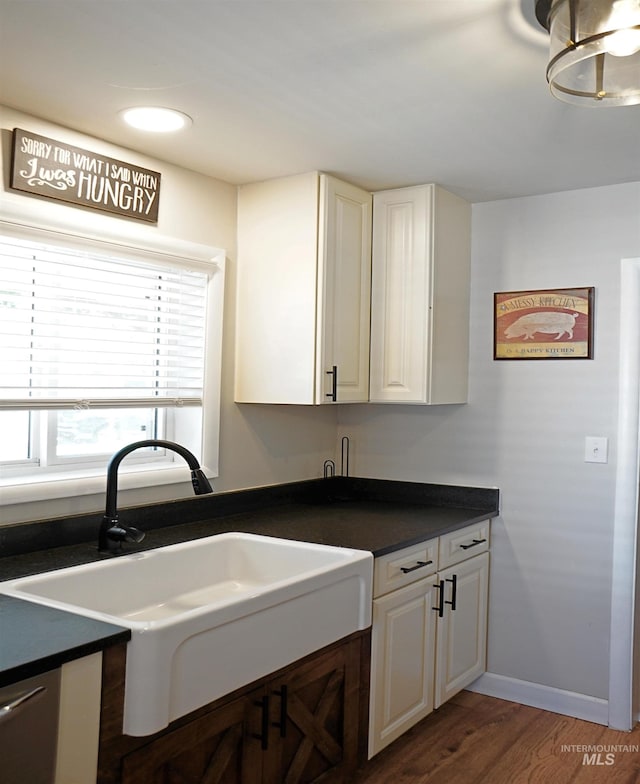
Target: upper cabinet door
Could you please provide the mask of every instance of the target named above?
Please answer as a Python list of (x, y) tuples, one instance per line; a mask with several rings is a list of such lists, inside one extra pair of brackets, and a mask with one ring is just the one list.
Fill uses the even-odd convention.
[(427, 404), (464, 403), (467, 399), (471, 207), (464, 200), (434, 185), (425, 185), (374, 193), (371, 346), (371, 402)]
[(335, 402), (367, 402), (369, 395), (369, 362), (372, 198), (370, 193), (326, 175), (320, 175), (320, 190), (318, 291), (319, 311), (318, 337), (319, 361), (317, 380), (317, 402), (333, 401), (335, 389)]
[(336, 381), (336, 402), (368, 401), (371, 238), (371, 194), (328, 176), (313, 172), (240, 187), (238, 201), (238, 260), (236, 314), (236, 351), (235, 402), (298, 404), (333, 403), (334, 377)]
[(240, 186), (238, 193), (238, 250), (236, 296), (235, 402), (310, 404), (314, 402), (315, 380), (317, 254), (317, 230), (319, 185), (317, 172)]

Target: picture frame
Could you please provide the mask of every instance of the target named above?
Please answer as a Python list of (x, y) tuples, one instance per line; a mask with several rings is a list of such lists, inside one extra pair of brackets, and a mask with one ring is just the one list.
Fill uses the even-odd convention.
[(594, 287), (578, 287), (504, 292), (494, 293), (494, 360), (555, 359), (593, 359)]

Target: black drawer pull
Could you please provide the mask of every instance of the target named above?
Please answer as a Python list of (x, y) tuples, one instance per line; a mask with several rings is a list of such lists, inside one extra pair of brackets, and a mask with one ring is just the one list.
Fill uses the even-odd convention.
[(268, 750), (269, 717), (269, 696), (263, 696), (262, 699), (254, 703), (258, 707), (260, 707), (262, 712), (261, 719), (261, 734), (252, 733), (252, 737), (261, 741), (261, 747), (263, 751)]
[(432, 610), (437, 611), (440, 618), (444, 617), (444, 580), (440, 580), (439, 584), (434, 584), (433, 587), (439, 590), (439, 598), (437, 607), (432, 607)]
[(418, 569), (433, 563), (430, 559), (429, 561), (417, 561), (415, 566), (409, 567), (400, 567), (400, 570), (405, 574), (412, 572)]
[(452, 583), (451, 600), (445, 600), (445, 604), (451, 605), (451, 610), (454, 611), (456, 610), (457, 588), (457, 575), (453, 574), (452, 578), (446, 578), (446, 581)]
[(274, 694), (280, 697), (280, 716), (278, 722), (272, 722), (273, 726), (280, 729), (280, 738), (286, 738), (287, 718), (287, 707), (288, 689), (287, 685), (282, 685), (280, 689), (273, 692)]
[(473, 539), (471, 544), (463, 544), (459, 545), (461, 549), (465, 550), (473, 547), (479, 544), (483, 543), (487, 541), (486, 538), (482, 538), (484, 539)]
[(336, 365), (332, 365), (332, 370), (327, 370), (326, 373), (328, 375), (332, 375), (332, 392), (326, 393), (325, 397), (331, 398), (331, 401), (336, 402), (337, 398), (338, 369)]

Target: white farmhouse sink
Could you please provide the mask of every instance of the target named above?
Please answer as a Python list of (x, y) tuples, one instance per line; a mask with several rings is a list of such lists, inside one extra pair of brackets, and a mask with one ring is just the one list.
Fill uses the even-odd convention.
[(130, 628), (133, 637), (128, 644), (125, 692), (124, 733), (137, 736), (153, 734), (175, 719), (355, 631), (367, 628), (371, 622), (372, 553), (242, 533), (229, 533), (1, 583), (0, 592)]

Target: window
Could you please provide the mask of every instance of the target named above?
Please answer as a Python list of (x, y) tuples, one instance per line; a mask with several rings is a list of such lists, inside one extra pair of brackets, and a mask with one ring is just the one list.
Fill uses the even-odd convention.
[[(76, 479), (93, 476), (104, 477), (106, 465), (114, 451), (133, 441), (158, 438), (178, 441), (200, 457), (211, 476), (217, 472), (217, 449), (223, 262), (189, 258), (155, 251), (34, 231), (27, 237), (24, 231), (3, 233), (0, 225), (0, 427), (0, 479), (5, 486), (44, 483), (66, 478)], [(155, 448), (133, 452), (126, 460), (126, 471), (142, 472), (182, 466), (181, 457)], [(203, 453), (203, 432), (206, 415), (209, 446)]]

